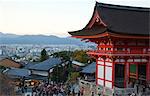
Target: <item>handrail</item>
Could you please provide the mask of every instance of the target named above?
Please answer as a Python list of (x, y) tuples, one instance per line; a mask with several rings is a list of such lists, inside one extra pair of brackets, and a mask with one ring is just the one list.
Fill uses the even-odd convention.
[(88, 54), (90, 52), (98, 53), (107, 54), (150, 54), (145, 52), (139, 51), (114, 51), (108, 50), (110, 51), (100, 50), (90, 50), (89, 52), (88, 50)]

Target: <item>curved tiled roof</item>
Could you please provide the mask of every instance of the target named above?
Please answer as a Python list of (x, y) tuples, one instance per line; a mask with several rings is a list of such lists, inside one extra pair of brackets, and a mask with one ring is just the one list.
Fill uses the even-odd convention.
[(29, 66), (29, 69), (34, 70), (48, 71), (50, 69), (59, 64), (61, 64), (61, 62), (62, 62), (60, 58), (50, 58), (42, 62), (35, 64), (31, 66)]
[(150, 9), (148, 8), (135, 7), (125, 6), (112, 5), (108, 4), (97, 3), (97, 9), (100, 16), (102, 20), (107, 26), (107, 27), (109, 30), (110, 31), (123, 34), (140, 35), (149, 35), (150, 29), (150, 23), (149, 25), (150, 17), (149, 19), (150, 13)]
[[(145, 36), (149, 36), (150, 30), (150, 12), (150, 8), (135, 7), (127, 6), (116, 5), (100, 3), (96, 2), (96, 3), (92, 18), (91, 19), (87, 25), (82, 30), (71, 32), (68, 33), (72, 35), (73, 36), (90, 36), (100, 34), (106, 32), (106, 31), (109, 32), (126, 35), (132, 35)], [(88, 27), (92, 21), (94, 17), (94, 13), (95, 15), (97, 11), (101, 21), (106, 25), (105, 28), (100, 26), (98, 27), (100, 28), (95, 27), (94, 23), (93, 26), (90, 28), (88, 28)]]
[(26, 69), (22, 69), (15, 68), (11, 69), (10, 69), (3, 73), (9, 76), (15, 76), (22, 77), (26, 77), (30, 75), (31, 75), (31, 74), (30, 70)]
[(91, 73), (91, 74), (96, 72), (96, 62), (94, 62), (90, 64), (83, 68), (84, 69), (80, 72), (85, 73)]

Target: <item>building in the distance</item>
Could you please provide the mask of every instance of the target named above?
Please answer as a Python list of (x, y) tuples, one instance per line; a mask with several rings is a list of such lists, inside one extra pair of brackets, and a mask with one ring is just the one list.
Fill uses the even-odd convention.
[(73, 36), (71, 37), (80, 38), (86, 41), (93, 42), (97, 44), (97, 49), (92, 51), (92, 50), (87, 53), (97, 58), (96, 59), (96, 82), (102, 92), (102, 94), (121, 94), (138, 93), (134, 86), (137, 83), (146, 87), (148, 86), (146, 86), (150, 81), (150, 50), (149, 46), (150, 42), (149, 43), (150, 37), (149, 35), (150, 31), (150, 17), (149, 19), (150, 12), (150, 8), (133, 7), (107, 4), (100, 3), (96, 2), (92, 18), (91, 19), (87, 25), (82, 29), (77, 31), (72, 32), (68, 32)]
[(22, 67), (22, 64), (19, 63), (9, 58), (5, 57), (2, 57), (1, 55), (0, 60), (0, 66), (2, 66), (8, 68), (18, 68)]

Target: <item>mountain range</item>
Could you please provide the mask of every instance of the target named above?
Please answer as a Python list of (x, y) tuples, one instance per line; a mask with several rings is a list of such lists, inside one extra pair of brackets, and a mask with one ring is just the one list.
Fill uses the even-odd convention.
[(48, 36), (44, 35), (23, 35), (9, 34), (5, 34), (1, 32), (0, 33), (0, 44), (76, 44), (78, 45), (85, 44), (83, 41), (82, 43), (80, 39), (79, 39), (68, 37), (63, 38), (52, 35)]

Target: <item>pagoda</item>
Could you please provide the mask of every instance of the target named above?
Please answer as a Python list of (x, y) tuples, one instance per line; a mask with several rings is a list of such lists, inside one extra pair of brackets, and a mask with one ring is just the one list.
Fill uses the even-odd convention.
[(107, 4), (96, 2), (94, 9), (94, 11), (92, 17), (87, 25), (82, 29), (77, 31), (70, 32), (68, 33), (72, 35), (72, 37), (79, 38), (86, 41), (87, 42), (93, 42), (97, 44), (97, 49), (88, 51), (87, 54), (88, 54), (95, 57), (96, 59), (96, 82), (97, 86), (101, 86), (104, 92), (108, 89), (114, 90), (116, 88), (121, 88), (123, 89), (128, 88), (131, 82), (132, 85), (136, 83), (137, 81), (143, 84), (146, 84), (150, 82), (150, 50), (149, 46), (150, 42), (150, 35), (149, 37), (150, 29), (150, 22), (149, 24), (150, 18), (149, 19), (150, 12), (150, 8), (135, 7)]

